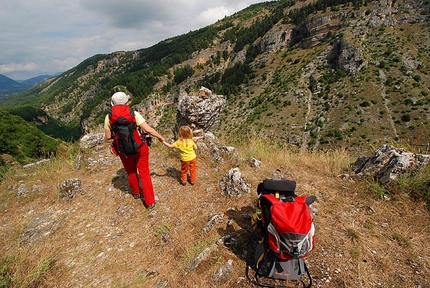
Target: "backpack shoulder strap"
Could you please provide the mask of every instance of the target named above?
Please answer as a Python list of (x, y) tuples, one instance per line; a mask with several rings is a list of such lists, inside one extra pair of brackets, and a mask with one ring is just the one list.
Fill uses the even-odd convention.
[(123, 117), (129, 121), (130, 122), (136, 122), (135, 118), (135, 114), (133, 110), (130, 106), (126, 105), (116, 105), (112, 106), (109, 112), (109, 119), (112, 125), (119, 117)]
[(271, 220), (271, 216), (270, 209), (275, 203), (279, 202), (279, 199), (274, 196), (270, 194), (261, 194), (259, 199), (259, 203), (262, 215), (262, 220), (265, 225), (267, 225), (269, 224)]
[(129, 112), (129, 116), (133, 118), (133, 121), (135, 121), (135, 115), (134, 111), (131, 107), (126, 105), (129, 109), (128, 108)]
[(308, 206), (309, 206), (315, 202), (316, 200), (316, 196), (308, 196), (307, 198), (306, 196), (306, 201), (305, 201)]

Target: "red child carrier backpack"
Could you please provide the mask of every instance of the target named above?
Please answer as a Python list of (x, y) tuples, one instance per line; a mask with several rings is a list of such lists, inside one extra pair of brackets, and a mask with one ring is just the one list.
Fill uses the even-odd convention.
[(137, 153), (139, 148), (142, 146), (143, 142), (138, 131), (134, 112), (130, 106), (126, 105), (113, 105), (109, 114), (109, 120), (113, 134), (113, 147), (120, 153), (127, 155), (133, 154)]
[(281, 260), (288, 260), (302, 258), (306, 257), (313, 249), (315, 230), (306, 196), (299, 196), (293, 197), (284, 201), (279, 199), (272, 195), (262, 195), (262, 201), (269, 201), (271, 206), (270, 209), (270, 219), (263, 219), (263, 221), (267, 221), (268, 241), (270, 247), (277, 255)]
[[(314, 237), (315, 231), (310, 206), (316, 199), (316, 196), (299, 196), (295, 195), (296, 182), (285, 178), (280, 170), (276, 169), (273, 173), (271, 178), (266, 179), (257, 187), (258, 197), (258, 211), (260, 217), (252, 217), (260, 219), (253, 224), (260, 227), (250, 229), (255, 237), (259, 240), (255, 242), (255, 263), (253, 267), (247, 267), (255, 271), (254, 283), (263, 287), (278, 287), (270, 284), (261, 282), (260, 278), (265, 277), (278, 280), (292, 281), (299, 280), (303, 283), (303, 287), (312, 287), (312, 279), (306, 265), (304, 260), (314, 248)], [(304, 274), (309, 277), (306, 285), (302, 278)], [(274, 175), (277, 171), (282, 176), (276, 179)], [(255, 235), (257, 230), (258, 235)]]

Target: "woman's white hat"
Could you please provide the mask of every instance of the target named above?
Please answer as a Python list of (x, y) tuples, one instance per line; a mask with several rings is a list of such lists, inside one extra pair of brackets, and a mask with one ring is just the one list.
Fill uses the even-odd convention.
[(111, 104), (112, 106), (117, 105), (125, 105), (129, 100), (130, 96), (123, 92), (117, 92), (113, 94), (111, 98)]

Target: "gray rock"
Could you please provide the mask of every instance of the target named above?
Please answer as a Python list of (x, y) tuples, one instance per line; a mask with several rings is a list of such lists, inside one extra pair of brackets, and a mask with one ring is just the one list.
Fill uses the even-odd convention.
[(239, 197), (244, 193), (250, 193), (250, 189), (251, 185), (247, 183), (246, 182), (243, 177), (241, 172), (240, 172), (239, 168), (236, 167), (229, 170), (222, 180), (220, 182), (221, 193), (224, 195), (235, 196), (239, 196)]
[(423, 168), (430, 163), (430, 155), (422, 154), (416, 154), (408, 151), (402, 148), (397, 148), (385, 144), (377, 149), (373, 156), (369, 157), (359, 157), (356, 162), (351, 165), (352, 170), (359, 176), (368, 176), (373, 177), (380, 183), (385, 184), (395, 179), (402, 174), (412, 172)]
[(209, 221), (204, 225), (203, 229), (202, 229), (204, 233), (206, 233), (212, 230), (217, 224), (221, 223), (224, 216), (224, 214), (222, 213), (218, 213), (214, 215), (211, 215)]
[(251, 167), (255, 168), (261, 166), (262, 164), (262, 162), (261, 161), (254, 158), (253, 157), (250, 161)]
[(105, 140), (105, 135), (106, 134), (102, 133), (93, 134), (95, 133), (90, 133), (83, 136), (80, 141), (80, 146), (81, 150), (97, 147), (95, 146), (102, 144)]
[(46, 163), (52, 161), (49, 159), (42, 159), (42, 160), (32, 163), (24, 165), (23, 168), (26, 169), (36, 166), (38, 166)]
[(20, 184), (18, 188), (18, 191), (17, 196), (20, 197), (27, 195), (29, 191), (28, 190), (25, 184)]
[(83, 157), (82, 154), (78, 154), (76, 157), (74, 164), (75, 165), (75, 169), (78, 170), (80, 169), (82, 165), (82, 161)]
[(85, 193), (82, 187), (82, 182), (80, 179), (76, 178), (71, 178), (62, 182), (58, 185), (60, 190), (59, 195), (60, 199), (61, 199), (65, 198), (66, 200), (71, 201), (76, 195), (77, 194), (83, 195)]
[(223, 95), (216, 95), (206, 92), (207, 88), (202, 87), (200, 91), (206, 91), (205, 93), (199, 92), (199, 96), (186, 96), (188, 95), (181, 96), (177, 110), (177, 126), (176, 131), (178, 131), (179, 127), (185, 125), (190, 126), (192, 130), (198, 130), (200, 129), (205, 132), (209, 131), (213, 131), (219, 126), (221, 115), (227, 102)]
[(342, 70), (352, 74), (359, 72), (362, 68), (367, 66), (368, 62), (364, 58), (362, 50), (347, 42), (346, 40), (342, 39), (335, 45), (334, 45), (332, 50), (327, 58), (328, 61), (338, 67)]
[(64, 217), (60, 215), (52, 213), (48, 213), (41, 215), (34, 218), (29, 221), (21, 234), (20, 239), (20, 244), (31, 244), (44, 238), (50, 235), (62, 227)]
[(217, 270), (213, 277), (214, 281), (221, 281), (227, 278), (233, 271), (233, 260), (229, 259), (226, 264)]
[(187, 267), (187, 270), (190, 271), (195, 269), (200, 263), (208, 258), (212, 251), (216, 250), (218, 245), (214, 244), (209, 247), (205, 248)]

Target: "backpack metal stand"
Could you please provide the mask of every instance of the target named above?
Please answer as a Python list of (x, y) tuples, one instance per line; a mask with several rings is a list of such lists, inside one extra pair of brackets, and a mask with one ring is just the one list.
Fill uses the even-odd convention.
[[(246, 266), (246, 276), (250, 282), (261, 287), (278, 288), (286, 288), (289, 286), (281, 285), (277, 282), (286, 283), (292, 283), (300, 281), (303, 286), (307, 288), (312, 287), (312, 278), (306, 264), (304, 259), (313, 248), (313, 225), (310, 234), (312, 238), (305, 239), (306, 243), (300, 243), (300, 249), (293, 245), (292, 249), (277, 238), (282, 238), (281, 234), (278, 234), (272, 222), (272, 213), (276, 213), (272, 206), (277, 206), (277, 209), (285, 207), (284, 211), (296, 211), (294, 208), (286, 210), (286, 207), (296, 207), (302, 205), (305, 214), (300, 213), (301, 216), (308, 216), (308, 220), (312, 222), (309, 212), (308, 207), (316, 198), (313, 196), (307, 197), (295, 195), (296, 183), (284, 177), (280, 169), (275, 169), (272, 175), (272, 178), (268, 178), (261, 182), (257, 188), (259, 208), (254, 214), (251, 219), (251, 225), (246, 231), (251, 234), (252, 243), (255, 249), (254, 264)], [(276, 239), (278, 242), (278, 249), (273, 246)], [(250, 270), (253, 270), (254, 276), (250, 277)], [(280, 174), (279, 178), (274, 177), (276, 173)], [(297, 215), (296, 213), (290, 212), (291, 215)], [(291, 203), (298, 206), (289, 206)]]
[[(288, 286), (269, 283), (269, 279), (280, 281), (292, 282), (298, 280), (302, 283), (303, 287), (308, 288), (312, 287), (312, 278), (305, 262), (303, 258), (291, 260), (283, 260), (277, 259), (276, 255), (269, 248), (266, 241), (259, 235), (252, 231), (252, 225), (248, 230), (248, 232), (252, 233), (253, 241), (256, 250), (256, 259), (260, 252), (261, 254), (258, 260), (257, 258), (254, 265), (247, 265), (246, 272), (247, 279), (252, 283), (261, 287), (278, 288), (288, 288)], [(301, 267), (305, 270), (297, 271), (299, 273), (293, 276), (294, 280), (288, 279), (290, 275), (282, 277), (278, 271), (287, 270), (292, 270), (285, 267), (285, 265), (298, 265), (297, 261), (299, 261)], [(303, 275), (306, 274), (307, 282), (300, 276)], [(253, 277), (250, 276), (250, 270), (253, 270), (254, 274)]]

